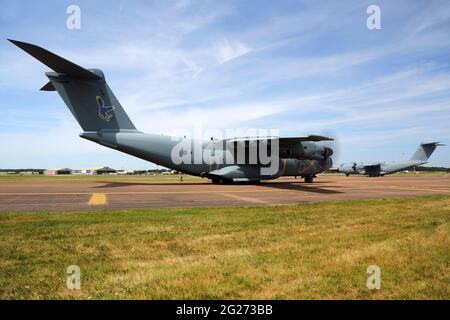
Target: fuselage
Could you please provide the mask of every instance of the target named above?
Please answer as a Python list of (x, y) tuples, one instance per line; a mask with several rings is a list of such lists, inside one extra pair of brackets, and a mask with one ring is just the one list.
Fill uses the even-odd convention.
[[(144, 133), (137, 131), (109, 131), (105, 130), (98, 132), (83, 132), (80, 136), (88, 140), (93, 141), (102, 145), (137, 157), (165, 167), (196, 176), (207, 177), (220, 176), (227, 180), (240, 181), (254, 181), (275, 179), (281, 176), (313, 176), (330, 168), (332, 164), (331, 157), (324, 160), (304, 160), (285, 158), (276, 158), (276, 169), (267, 174), (261, 173), (261, 168), (270, 166), (259, 163), (245, 163), (230, 162), (229, 159), (235, 159), (227, 147), (216, 145), (217, 141), (202, 141), (186, 138)], [(182, 161), (178, 163), (173, 159), (182, 156)]]
[(381, 171), (386, 174), (389, 174), (401, 171), (406, 170), (413, 167), (422, 165), (428, 162), (425, 161), (409, 161), (405, 162), (393, 162), (381, 165)]

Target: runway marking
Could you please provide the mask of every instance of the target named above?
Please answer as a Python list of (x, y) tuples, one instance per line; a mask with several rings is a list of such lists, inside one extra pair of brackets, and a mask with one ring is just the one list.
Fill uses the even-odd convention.
[(255, 198), (243, 197), (235, 194), (229, 193), (225, 193), (225, 192), (220, 194), (230, 197), (234, 199), (250, 202), (262, 204), (267, 204), (269, 203), (265, 201), (260, 199)]
[(106, 205), (107, 203), (107, 199), (105, 194), (103, 193), (94, 193), (91, 198), (89, 202), (89, 205), (95, 205), (93, 206), (100, 205)]
[(442, 193), (443, 192), (450, 193), (450, 190), (442, 189), (433, 189), (427, 188), (409, 187), (402, 187), (394, 186), (391, 188), (405, 190), (418, 191), (418, 192), (422, 191), (426, 191)]

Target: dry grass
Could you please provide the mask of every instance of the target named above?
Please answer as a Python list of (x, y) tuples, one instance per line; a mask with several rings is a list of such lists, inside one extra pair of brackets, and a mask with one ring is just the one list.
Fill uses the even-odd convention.
[[(85, 212), (23, 213), (7, 213), (0, 215), (0, 299), (72, 298), (115, 299), (218, 299), (294, 299), (298, 298), (363, 299), (449, 299), (450, 196), (430, 196), (414, 198), (339, 202), (274, 207), (199, 209), (171, 209)], [(82, 273), (82, 290), (74, 291), (66, 289), (66, 267), (73, 264), (80, 266)], [(382, 274), (382, 289), (373, 291), (366, 289), (367, 266), (373, 264), (380, 266)]]

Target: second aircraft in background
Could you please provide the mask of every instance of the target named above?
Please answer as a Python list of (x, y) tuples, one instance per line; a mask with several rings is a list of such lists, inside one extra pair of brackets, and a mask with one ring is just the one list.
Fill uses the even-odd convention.
[(418, 148), (412, 157), (409, 161), (395, 162), (384, 163), (384, 162), (369, 163), (363, 164), (365, 163), (357, 164), (356, 162), (348, 164), (341, 164), (335, 171), (346, 174), (348, 176), (351, 174), (360, 174), (367, 175), (371, 177), (375, 177), (382, 176), (404, 170), (427, 163), (429, 158), (436, 148), (438, 146), (444, 145), (437, 142), (432, 142), (430, 143), (424, 143), (420, 144)]

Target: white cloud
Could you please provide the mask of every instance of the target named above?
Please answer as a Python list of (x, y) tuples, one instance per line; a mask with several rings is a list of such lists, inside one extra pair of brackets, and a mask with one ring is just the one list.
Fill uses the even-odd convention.
[(241, 42), (235, 41), (230, 41), (227, 39), (225, 39), (217, 43), (215, 47), (217, 51), (217, 59), (220, 64), (224, 63), (237, 58), (251, 52), (251, 48), (247, 45)]

